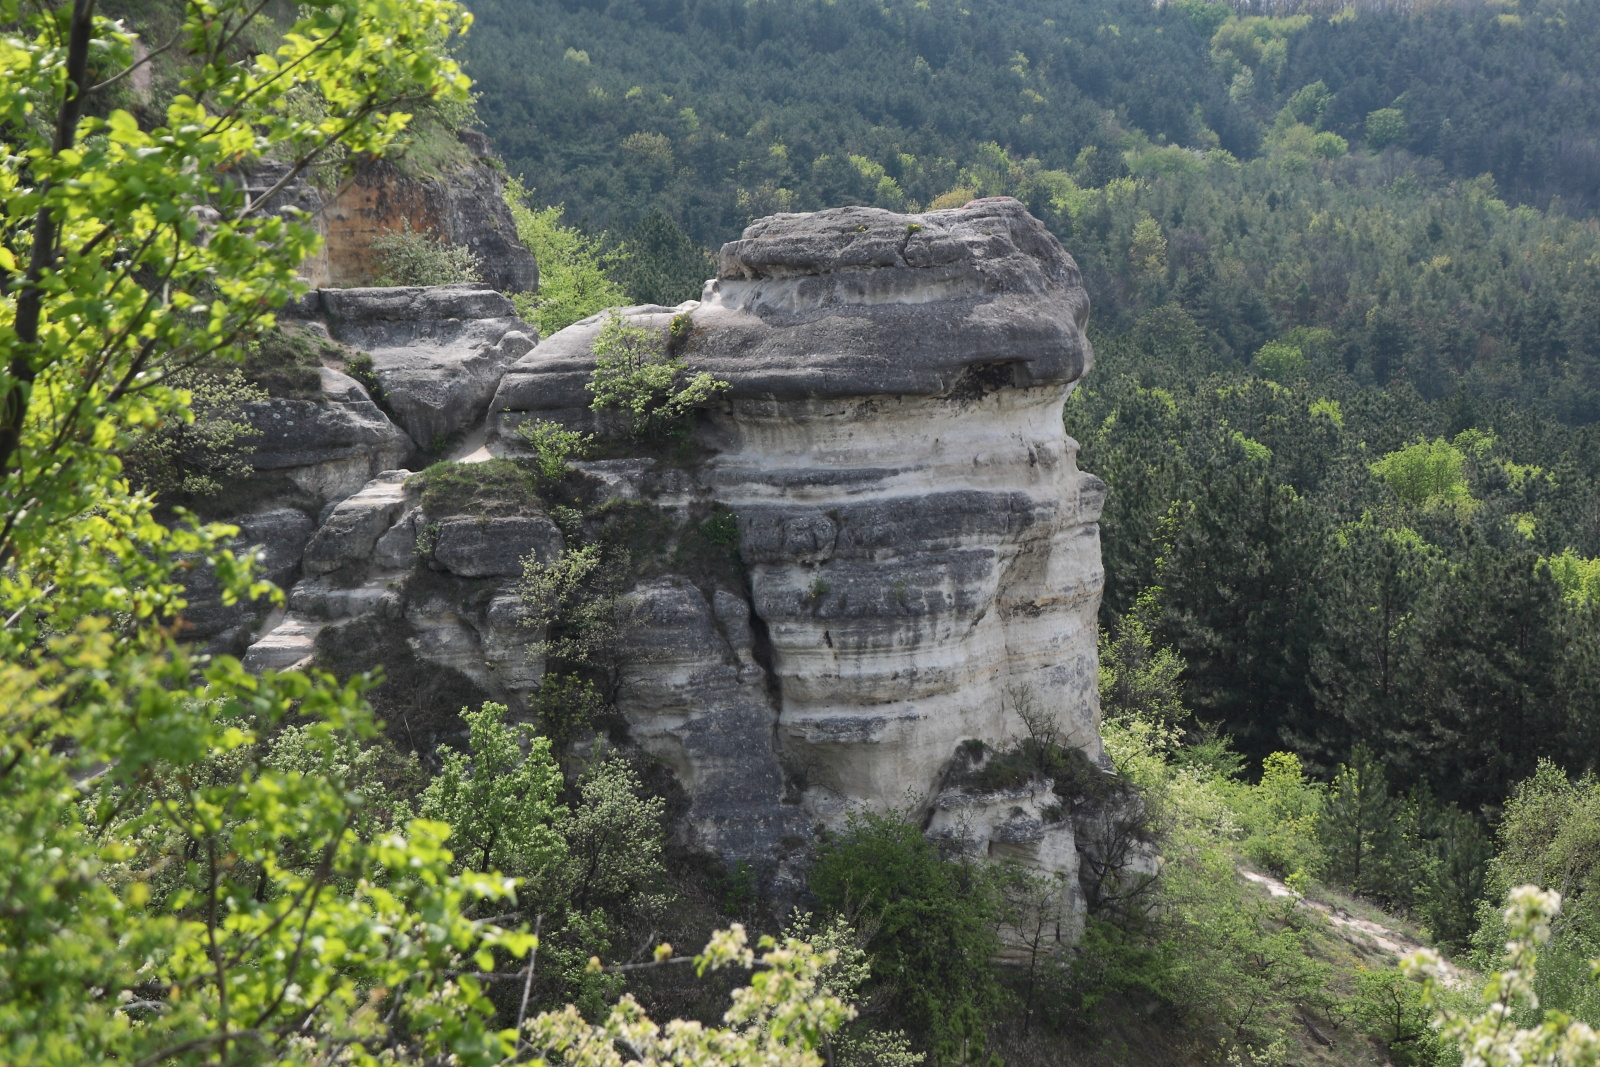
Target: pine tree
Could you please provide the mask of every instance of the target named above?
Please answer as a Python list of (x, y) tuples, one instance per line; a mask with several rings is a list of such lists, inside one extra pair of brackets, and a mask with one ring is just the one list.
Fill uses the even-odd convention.
[(1404, 844), (1399, 821), (1400, 806), (1390, 794), (1385, 773), (1370, 749), (1361, 744), (1351, 751), (1349, 762), (1340, 767), (1322, 811), (1319, 824), (1327, 877), (1361, 895), (1386, 896), (1397, 859), (1402, 855)]
[(644, 216), (627, 235), (623, 262), (611, 272), (622, 284), (630, 300), (639, 304), (655, 304), (669, 307), (699, 297), (705, 280), (713, 276), (715, 267), (708, 253), (700, 247), (666, 214), (657, 209)]

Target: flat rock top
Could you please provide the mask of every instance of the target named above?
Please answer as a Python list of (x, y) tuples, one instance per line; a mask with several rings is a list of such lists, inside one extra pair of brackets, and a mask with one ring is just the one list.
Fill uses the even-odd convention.
[(1090, 307), (1077, 265), (1055, 237), (1014, 198), (990, 198), (956, 209), (908, 216), (874, 208), (843, 208), (802, 215), (778, 215), (758, 221), (719, 254), (719, 278), (709, 284), (692, 320), (697, 328), (688, 350), (691, 365), (731, 381), (731, 399), (783, 400), (873, 395), (962, 395), (998, 389), (1064, 385), (1087, 373), (1093, 355), (1083, 333)]
[(320, 304), (330, 321), (335, 325), (438, 320), (515, 319), (516, 311), (510, 298), (481, 283), (463, 283), (450, 285), (421, 287), (409, 286), (320, 290)]
[[(1059, 387), (1079, 380), (1092, 365), (1093, 353), (1084, 335), (1090, 306), (1077, 265), (1054, 236), (1015, 199), (990, 197), (957, 209), (908, 215), (863, 206), (772, 216), (755, 222), (719, 253), (719, 277), (707, 283), (699, 304), (621, 309), (625, 318), (663, 334), (674, 315), (689, 314), (693, 327), (683, 353), (693, 371), (707, 371), (730, 384), (727, 400), (771, 403), (888, 395), (972, 397), (1007, 388)], [(594, 361), (590, 352), (606, 314), (567, 327), (515, 364), (502, 385), (493, 410), (558, 412), (560, 418), (577, 417), (589, 403), (583, 387)]]
[(906, 216), (878, 208), (849, 207), (802, 214), (780, 214), (758, 220), (745, 230), (740, 240), (724, 245), (718, 257), (719, 280), (789, 279), (846, 272), (892, 269), (911, 270), (965, 267), (994, 287), (1042, 293), (1053, 285), (1082, 288), (1077, 266), (1056, 238), (1014, 198), (1001, 197), (972, 201), (966, 207)]

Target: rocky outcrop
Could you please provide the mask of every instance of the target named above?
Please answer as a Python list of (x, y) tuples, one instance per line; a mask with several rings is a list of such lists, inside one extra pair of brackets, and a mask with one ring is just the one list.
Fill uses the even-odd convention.
[[(664, 646), (650, 648), (619, 699), (637, 740), (680, 770), (693, 801), (690, 815), (720, 840), (767, 841), (770, 805), (788, 799), (794, 811), (769, 826), (840, 822), (855, 807), (889, 808), (916, 796), (932, 817), (945, 772), (964, 740), (1002, 747), (1025, 735), (1009, 691), (1051, 710), (1057, 732), (1099, 762), (1095, 619), (1103, 578), (1097, 524), (1105, 485), (1075, 467), (1076, 444), (1063, 431), (1061, 406), (1093, 356), (1083, 333), (1089, 305), (1075, 264), (1042, 225), (1012, 199), (977, 201), (962, 209), (909, 216), (857, 207), (761, 220), (721, 255), (700, 302), (623, 312), (632, 322), (664, 332), (682, 314), (692, 323), (684, 354), (694, 370), (706, 370), (730, 384), (705, 417), (700, 435), (712, 453), (666, 503), (715, 500), (737, 514), (749, 590), (726, 590), (746, 602), (764, 674), (761, 688), (738, 682), (739, 650), (725, 633), (720, 645), (705, 634), (715, 612), (677, 585), (641, 591), (652, 613), (673, 620), (651, 629)], [(490, 409), (491, 449), (514, 453), (513, 427), (528, 417), (599, 427), (585, 391), (603, 315), (565, 329), (519, 361), (507, 373)], [(1021, 831), (985, 828), (984, 839), (1005, 845)], [(662, 685), (655, 660), (675, 664), (676, 684)], [(1057, 840), (1045, 850), (1055, 864), (1068, 850)], [(764, 745), (728, 740), (771, 732)], [(647, 479), (618, 475), (637, 494)]]
[(810, 824), (799, 806), (785, 803), (785, 777), (773, 738), (774, 710), (766, 674), (754, 656), (755, 641), (748, 600), (727, 590), (717, 590), (709, 598), (686, 579), (668, 576), (642, 585), (633, 594), (628, 657), (618, 689), (617, 708), (629, 722), (631, 738), (669, 765), (693, 797), (686, 829), (698, 845), (732, 860), (770, 860), (784, 838), (808, 834)]
[[(228, 521), (239, 528), (239, 536), (232, 541), (235, 553), (253, 552), (260, 576), (287, 590), (299, 576), (302, 555), (316, 528), (313, 519), (300, 510), (282, 507), (234, 517)], [(212, 569), (200, 564), (186, 579), (187, 608), (183, 611), (183, 633), (186, 639), (206, 642), (209, 649), (220, 652), (237, 652), (264, 608), (260, 604), (238, 601), (231, 605), (223, 604), (220, 586)]]
[(561, 556), (565, 546), (559, 528), (541, 513), (510, 516), (455, 514), (431, 516), (419, 505), (415, 475), (406, 469), (382, 472), (356, 492), (324, 508), (313, 536), (307, 520), (307, 537), (294, 563), (303, 577), (289, 591), (288, 610), (250, 646), (243, 661), (252, 670), (280, 669), (309, 663), (326, 628), (380, 620), (419, 661), (462, 676), (490, 697), (523, 707), (542, 676), (542, 664), (529, 648), (541, 635), (527, 624), (516, 586), (527, 557), (549, 562)]
[(560, 531), (551, 520), (542, 516), (483, 517), (460, 515), (443, 519), (436, 525), (431, 559), (445, 570), (460, 577), (477, 578), (489, 577), (508, 578), (522, 576), (524, 559), (531, 557), (548, 564), (562, 553), (563, 541)]
[(507, 367), (534, 347), (537, 331), (519, 318), (510, 299), (483, 284), (440, 286), (321, 290), (319, 307), (332, 337), (369, 355), (383, 400), (412, 439), (424, 449), (481, 421)]
[(305, 550), (303, 564), (307, 575), (317, 576), (362, 563), (370, 558), (380, 538), (386, 534), (405, 509), (405, 482), (411, 473), (402, 469), (385, 472), (354, 494), (332, 506)]
[(300, 489), (318, 499), (339, 499), (354, 492), (382, 470), (403, 467), (414, 451), (414, 442), (379, 409), (365, 388), (351, 377), (329, 368), (322, 368), (322, 400), (275, 398), (244, 406), (244, 418), (259, 434), (248, 462), (258, 471), (280, 473)]
[[(318, 505), (350, 496), (383, 471), (403, 468), (422, 451), (434, 450), (481, 423), (507, 366), (533, 348), (537, 331), (518, 317), (509, 298), (477, 283), (464, 285), (312, 291), (284, 312), (297, 328), (341, 342), (348, 359), (321, 367), (321, 399), (278, 397), (245, 406), (244, 417), (259, 433), (249, 462), (257, 471), (280, 475)], [(361, 371), (368, 385), (355, 379), (355, 360), (371, 359)]]
[[(969, 855), (1014, 859), (1063, 876), (1063, 909), (1082, 911), (1077, 866), (1112, 869), (1123, 854), (1101, 813), (1095, 618), (1102, 584), (1097, 521), (1106, 488), (1076, 466), (1076, 443), (1063, 433), (1062, 403), (1093, 362), (1083, 331), (1089, 308), (1074, 261), (1017, 201), (998, 199), (916, 216), (856, 208), (762, 220), (725, 248), (700, 302), (622, 309), (691, 364), (727, 382), (685, 448), (579, 462), (557, 525), (531, 493), (504, 495), (516, 468), (501, 464), (478, 506), (461, 500), (474, 468), (464, 466), (427, 506), (408, 472), (373, 473), (322, 514), (283, 622), (249, 651), (253, 666), (296, 663), (310, 651), (380, 645), (426, 667), (409, 675), (417, 690), (445, 675), (525, 710), (545, 668), (517, 586), (526, 560), (556, 560), (576, 530), (593, 539), (611, 516), (632, 516), (636, 569), (616, 612), (614, 700), (629, 739), (669, 765), (690, 798), (680, 830), (687, 842), (781, 880), (794, 849), (857, 809), (915, 808), (933, 839)], [(488, 452), (522, 456), (519, 422), (547, 418), (590, 433), (617, 429), (590, 409), (593, 347), (605, 315), (575, 324), (536, 346), (497, 294), (473, 286), (435, 289), (323, 291), (304, 313), (372, 358), (381, 401), (419, 438), (434, 439), (486, 411)], [(1033, 770), (978, 773), (974, 751), (998, 758), (1041, 730), (1073, 748), (1074, 785)], [(737, 541), (737, 560), (707, 563), (686, 545), (712, 522), (720, 544)]]
[(532, 292), (538, 290), (538, 264), (517, 236), (514, 220), (503, 198), (504, 178), (494, 164), (488, 139), (475, 131), (459, 131), (453, 159), (431, 176), (416, 176), (401, 163), (385, 160), (364, 161), (335, 189), (320, 189), (303, 175), (278, 188), (288, 168), (280, 164), (263, 164), (244, 178), (245, 193), (255, 200), (271, 194), (265, 209), (274, 213), (297, 212), (310, 219), (324, 239), (324, 248), (301, 266), (302, 275), (316, 288), (369, 286), (382, 272), (371, 244), (376, 238), (409, 227), (412, 231), (430, 234), (450, 244), (467, 247), (479, 260), (481, 277), (489, 287), (502, 292)]
[(436, 178), (411, 177), (392, 161), (365, 163), (324, 205), (321, 219), (327, 238), (328, 285), (342, 286), (369, 285), (379, 272), (370, 246), (375, 237), (402, 230), (403, 220), (415, 231), (429, 232), (448, 243), (465, 247), (478, 256), (484, 283), (501, 292), (532, 292), (538, 288), (538, 266), (517, 238), (515, 224), (502, 196), (504, 177), (486, 160), (490, 153), (487, 139), (468, 130), (457, 135), (473, 153), (473, 161), (452, 166)]

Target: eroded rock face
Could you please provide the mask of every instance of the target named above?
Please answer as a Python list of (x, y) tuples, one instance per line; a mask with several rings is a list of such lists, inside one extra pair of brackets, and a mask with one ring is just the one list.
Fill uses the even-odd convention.
[(355, 492), (381, 471), (401, 467), (416, 449), (410, 437), (387, 418), (360, 384), (341, 372), (322, 368), (322, 400), (272, 399), (244, 406), (245, 419), (260, 433), (249, 461), (256, 470), (284, 474), (302, 490), (321, 500), (338, 500)]
[(617, 707), (629, 722), (632, 738), (668, 764), (693, 795), (688, 829), (696, 843), (733, 861), (770, 858), (784, 839), (807, 833), (807, 819), (798, 806), (784, 803), (785, 780), (773, 739), (774, 711), (764, 671), (756, 661), (748, 601), (725, 590), (716, 590), (710, 598), (684, 578), (666, 577), (646, 583), (634, 591), (629, 660), (618, 687)]
[[(1076, 444), (1063, 432), (1062, 403), (1093, 361), (1083, 330), (1089, 307), (1076, 266), (1052, 235), (1015, 200), (997, 199), (913, 217), (860, 207), (764, 219), (722, 250), (718, 273), (697, 304), (625, 309), (631, 322), (664, 331), (674, 317), (687, 314), (693, 326), (684, 354), (691, 365), (731, 384), (702, 424), (702, 439), (715, 453), (662, 503), (714, 500), (736, 513), (763, 686), (745, 686), (732, 636), (710, 639), (706, 596), (659, 583), (638, 594), (662, 620), (648, 656), (673, 664), (673, 684), (642, 658), (622, 705), (639, 741), (678, 768), (694, 801), (689, 817), (723, 839), (771, 840), (769, 798), (782, 791), (807, 824), (838, 824), (853, 807), (885, 809), (918, 797), (931, 816), (959, 745), (972, 738), (1001, 749), (1025, 735), (1018, 698), (1050, 710), (1064, 739), (1101, 763), (1094, 622), (1103, 583), (1097, 523), (1106, 487), (1075, 466)], [(512, 426), (530, 417), (595, 428), (585, 389), (602, 315), (559, 332), (510, 368), (491, 407), (491, 449), (516, 450)], [(981, 839), (1029, 851), (1047, 867), (1071, 854), (1069, 826), (1031, 837), (1016, 826), (984, 826)], [(755, 726), (716, 727), (727, 716), (770, 725), (771, 739), (733, 761), (713, 754), (705, 739), (759, 734)], [(618, 480), (647, 495), (648, 474), (617, 470)], [(1001, 823), (1028, 806), (994, 802)], [(781, 764), (784, 780), (764, 784), (771, 763)]]
[(486, 160), (492, 154), (486, 138), (465, 130), (460, 136), (477, 157), (472, 164), (455, 168), (448, 175), (431, 180), (408, 177), (392, 162), (378, 161), (362, 164), (352, 179), (324, 204), (318, 220), (327, 235), (326, 268), (330, 284), (343, 286), (368, 285), (380, 271), (370, 245), (376, 237), (402, 230), (402, 219), (415, 231), (432, 233), (451, 244), (464, 246), (479, 257), (480, 271), (487, 285), (504, 292), (531, 292), (538, 288), (539, 269), (533, 257), (517, 238), (514, 220), (502, 197), (504, 178)]
[(376, 238), (408, 228), (466, 248), (478, 257), (480, 273), (487, 285), (504, 292), (533, 292), (538, 288), (539, 266), (517, 236), (514, 220), (503, 198), (504, 177), (489, 160), (493, 154), (487, 138), (471, 130), (457, 135), (471, 155), (432, 179), (409, 176), (391, 160), (361, 161), (351, 178), (334, 190), (322, 192), (303, 175), (278, 188), (288, 169), (284, 164), (262, 164), (245, 178), (246, 193), (256, 200), (272, 192), (267, 212), (303, 211), (325, 240), (323, 249), (300, 266), (302, 275), (316, 287), (370, 285), (382, 271), (372, 244)]
[(443, 286), (321, 290), (321, 308), (333, 337), (369, 354), (384, 401), (410, 436), (424, 449), (481, 421), (507, 367), (534, 347), (536, 331), (520, 319), (508, 297), (479, 283)]
[(1095, 616), (1103, 583), (1097, 525), (1105, 486), (1075, 467), (1076, 444), (1062, 430), (1062, 401), (1093, 360), (1083, 333), (1089, 306), (1075, 265), (1051, 235), (1014, 200), (910, 217), (864, 208), (763, 220), (721, 251), (719, 274), (694, 316), (693, 363), (731, 381), (727, 408), (713, 416), (720, 450), (707, 476), (715, 495), (738, 513), (756, 612), (768, 626), (782, 702), (778, 728), (789, 758), (809, 767), (806, 806), (831, 821), (855, 802), (898, 804), (908, 791), (932, 797), (960, 741), (975, 737), (995, 745), (1026, 734), (1007, 696), (1008, 687), (1053, 710), (1066, 739), (1099, 758)]

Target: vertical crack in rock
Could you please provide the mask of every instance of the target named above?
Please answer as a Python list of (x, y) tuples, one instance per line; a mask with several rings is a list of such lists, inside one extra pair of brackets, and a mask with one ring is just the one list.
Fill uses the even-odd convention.
[[(1002, 751), (1027, 734), (1006, 693), (1023, 686), (1069, 744), (1100, 765), (1095, 621), (1103, 580), (1097, 529), (1105, 485), (1076, 466), (1077, 444), (1063, 432), (1062, 405), (1093, 359), (1083, 331), (1090, 309), (1077, 266), (1048, 231), (1015, 200), (996, 198), (912, 217), (865, 207), (761, 219), (724, 248), (699, 303), (623, 309), (630, 321), (664, 332), (674, 315), (691, 315), (687, 362), (730, 384), (699, 427), (710, 454), (675, 500), (714, 500), (735, 512), (748, 576), (749, 636), (713, 622), (738, 613), (678, 577), (654, 579), (634, 592), (648, 623), (622, 688), (621, 708), (639, 742), (672, 764), (692, 798), (689, 819), (703, 844), (731, 860), (773, 861), (788, 834), (841, 822), (852, 809), (918, 805), (932, 833), (959, 834), (961, 847), (1015, 857), (1070, 877), (1076, 870), (1071, 821), (1051, 814), (1049, 782), (1035, 782), (1013, 797), (950, 786), (962, 743), (977, 740)], [(562, 330), (510, 367), (490, 407), (490, 448), (503, 454), (520, 450), (513, 428), (528, 417), (599, 430), (585, 390), (603, 314)]]

